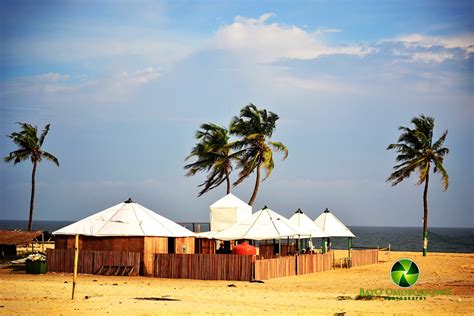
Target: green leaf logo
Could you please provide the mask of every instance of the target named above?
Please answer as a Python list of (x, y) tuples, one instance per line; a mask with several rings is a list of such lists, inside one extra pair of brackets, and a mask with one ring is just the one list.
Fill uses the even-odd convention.
[(404, 288), (410, 287), (416, 283), (419, 277), (419, 269), (415, 262), (409, 259), (404, 258), (400, 259), (394, 263), (391, 269), (391, 277), (393, 282), (397, 285)]

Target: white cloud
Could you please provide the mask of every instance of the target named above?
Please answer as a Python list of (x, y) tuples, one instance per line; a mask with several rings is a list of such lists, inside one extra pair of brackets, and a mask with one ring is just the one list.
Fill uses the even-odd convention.
[(449, 36), (445, 37), (437, 36), (431, 36), (419, 34), (415, 33), (415, 34), (404, 35), (397, 38), (400, 41), (404, 42), (408, 45), (415, 45), (430, 48), (434, 46), (442, 46), (446, 48), (460, 48), (468, 50), (473, 51), (474, 41), (474, 34), (468, 34), (456, 36)]
[(341, 78), (337, 78), (329, 76), (325, 76), (317, 78), (299, 78), (295, 76), (285, 75), (276, 77), (272, 83), (281, 89), (300, 89), (313, 92), (341, 93), (348, 93), (352, 94), (356, 93), (360, 94), (362, 91), (360, 87), (357, 87), (352, 84), (344, 83)]
[(146, 68), (138, 70), (132, 73), (124, 72), (122, 73), (113, 80), (117, 86), (121, 86), (138, 85), (147, 84), (156, 79), (161, 75), (157, 69), (153, 67), (146, 67)]
[(74, 85), (69, 82), (73, 78), (67, 74), (49, 72), (47, 73), (31, 76), (20, 77), (10, 81), (5, 82), (1, 84), (1, 90), (2, 94), (17, 94), (34, 92), (37, 93), (52, 93), (68, 91), (74, 90)]
[(403, 43), (407, 50), (403, 55), (410, 56), (412, 62), (421, 61), (426, 63), (433, 62), (440, 63), (446, 60), (454, 58), (453, 49), (459, 49), (464, 51), (464, 58), (468, 58), (470, 53), (474, 53), (474, 34), (467, 34), (455, 36), (429, 36), (415, 33), (415, 34), (404, 35), (397, 38), (395, 40)]
[(231, 50), (233, 53), (242, 54), (247, 58), (261, 62), (272, 62), (284, 59), (298, 59), (307, 60), (316, 58), (327, 55), (340, 54), (364, 56), (373, 52), (372, 49), (362, 46), (331, 46), (323, 42), (320, 37), (322, 33), (338, 31), (340, 30), (317, 30), (313, 32), (306, 31), (296, 26), (281, 25), (277, 23), (267, 23), (268, 19), (272, 17), (273, 13), (266, 13), (257, 19), (253, 19), (237, 16), (231, 24), (222, 26), (216, 33), (214, 41), (215, 45), (218, 49)]
[(440, 52), (436, 53), (432, 52), (418, 52), (412, 54), (411, 59), (413, 61), (421, 61), (426, 63), (433, 62), (440, 63), (446, 60), (454, 58), (454, 54), (447, 52)]

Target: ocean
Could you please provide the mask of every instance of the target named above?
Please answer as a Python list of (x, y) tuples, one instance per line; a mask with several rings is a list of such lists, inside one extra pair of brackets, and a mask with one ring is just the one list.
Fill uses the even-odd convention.
[[(390, 244), (391, 249), (395, 251), (421, 251), (422, 247), (422, 227), (372, 227), (354, 226), (349, 228), (356, 236), (352, 243), (353, 247), (375, 247), (386, 248)], [(429, 229), (429, 241), (428, 250), (432, 252), (443, 252), (474, 253), (474, 228), (444, 228), (434, 227)], [(51, 232), (73, 223), (72, 221), (33, 221), (33, 230), (43, 230)], [(15, 220), (0, 220), (0, 229), (27, 229), (27, 221)], [(331, 240), (333, 249), (347, 249), (347, 238), (332, 238)], [(208, 231), (208, 225), (200, 222), (201, 231)], [(182, 224), (189, 229), (192, 229), (192, 223)], [(320, 246), (320, 241), (316, 240), (315, 246)]]

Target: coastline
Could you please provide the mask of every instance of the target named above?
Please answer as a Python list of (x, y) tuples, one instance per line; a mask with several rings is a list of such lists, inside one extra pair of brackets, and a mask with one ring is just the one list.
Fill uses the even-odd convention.
[[(61, 314), (65, 315), (98, 314), (122, 314), (126, 312), (133, 315), (160, 314), (297, 314), (313, 314), (332, 315), (336, 313), (380, 315), (381, 314), (427, 315), (466, 314), (474, 313), (474, 254), (448, 253), (429, 253), (427, 257), (422, 257), (420, 252), (390, 252), (390, 259), (387, 252), (379, 251), (379, 264), (369, 265), (348, 269), (337, 268), (326, 272), (270, 280), (260, 283), (229, 281), (211, 281), (138, 277), (108, 277), (92, 275), (79, 275), (75, 301), (70, 301), (72, 275), (51, 273), (44, 275), (31, 275), (0, 268), (0, 282), (2, 289), (0, 296), (0, 314)], [(451, 289), (451, 295), (439, 295), (420, 301), (390, 301), (381, 299), (357, 300), (361, 288), (368, 289), (385, 288), (398, 289), (390, 280), (389, 271), (396, 258), (409, 258), (415, 261), (420, 269), (420, 279), (413, 289)], [(344, 256), (347, 252), (340, 250), (335, 253), (336, 258)], [(156, 298), (165, 300), (139, 300), (135, 298)], [(176, 299), (171, 301), (165, 299)]]

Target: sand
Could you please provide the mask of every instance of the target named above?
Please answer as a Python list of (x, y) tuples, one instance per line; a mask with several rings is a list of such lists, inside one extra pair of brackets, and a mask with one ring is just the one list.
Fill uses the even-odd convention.
[[(389, 259), (386, 253), (380, 252), (381, 263), (348, 269), (339, 269), (307, 275), (269, 280), (262, 283), (227, 281), (178, 280), (141, 277), (110, 277), (79, 274), (75, 300), (71, 301), (72, 275), (51, 273), (44, 275), (31, 275), (0, 268), (0, 314), (45, 315), (86, 315), (109, 314), (113, 315), (196, 314), (298, 314), (331, 315), (342, 313), (349, 315), (474, 315), (474, 254), (461, 254), (431, 253), (426, 257), (422, 257), (420, 253), (392, 252)], [(389, 279), (389, 272), (394, 259), (404, 257), (411, 258), (417, 263), (421, 271), (420, 280), (411, 288), (420, 289), (451, 289), (453, 294), (430, 297), (422, 301), (355, 300), (361, 288), (368, 289), (383, 288), (398, 289)], [(172, 299), (177, 301), (157, 301), (139, 300), (135, 298), (147, 298)]]

